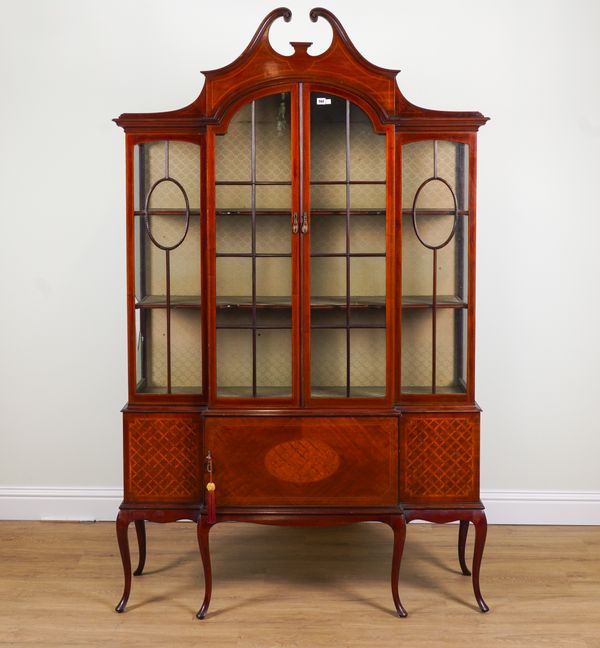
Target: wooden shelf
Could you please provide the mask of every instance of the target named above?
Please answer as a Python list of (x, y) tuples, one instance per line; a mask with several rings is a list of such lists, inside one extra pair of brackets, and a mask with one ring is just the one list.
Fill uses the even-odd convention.
[[(311, 398), (341, 398), (346, 397), (346, 386), (317, 386), (311, 388)], [(247, 398), (252, 397), (252, 387), (248, 386), (239, 386), (235, 387), (217, 387), (217, 393), (219, 398)], [(353, 397), (374, 397), (381, 398), (385, 396), (385, 386), (356, 386), (350, 388), (350, 395)], [(274, 387), (276, 386), (262, 387), (257, 387), (257, 397), (291, 398), (292, 390), (291, 386), (287, 387)]]
[[(417, 208), (417, 216), (441, 216), (454, 215), (454, 209), (421, 208)], [(412, 216), (412, 207), (407, 209), (402, 209), (403, 216)], [(458, 210), (458, 216), (468, 216), (468, 210)]]
[[(346, 296), (311, 296), (311, 309), (346, 308)], [(385, 296), (354, 296), (350, 295), (350, 306), (352, 309), (361, 308), (385, 308), (386, 302)]]
[[(199, 309), (201, 306), (201, 298), (197, 295), (171, 295), (171, 309)], [(166, 295), (150, 295), (145, 297), (134, 305), (136, 309), (141, 309), (166, 308)]]
[[(249, 398), (253, 397), (252, 388), (251, 386), (232, 386), (227, 387), (217, 387), (217, 396), (220, 398)], [(285, 387), (269, 386), (257, 386), (257, 397), (262, 398), (270, 397), (277, 398), (291, 398), (292, 394), (292, 387), (290, 386)]]
[[(183, 209), (161, 209), (157, 208), (148, 210), (148, 216), (185, 216), (187, 210)], [(200, 216), (200, 209), (190, 209), (189, 212), (191, 216)], [(135, 216), (144, 216), (146, 212), (143, 210), (135, 210), (134, 213)]]
[[(247, 208), (233, 208), (229, 209), (216, 209), (216, 216), (252, 216), (252, 210)], [(345, 216), (347, 212), (345, 208), (341, 209), (310, 209), (310, 216), (319, 216), (338, 215)], [(359, 216), (364, 215), (386, 216), (386, 210), (383, 208), (379, 209), (349, 209), (350, 215)], [(287, 216), (291, 216), (291, 210), (281, 209), (257, 209), (254, 213), (258, 216), (278, 215)], [(422, 212), (426, 210), (418, 210)]]
[[(248, 309), (253, 307), (251, 296), (221, 296), (216, 299), (216, 309)], [(283, 296), (256, 296), (256, 309), (291, 309), (291, 298)], [(312, 296), (311, 301), (311, 309), (335, 309), (346, 308), (346, 296)], [(385, 308), (386, 302), (385, 296), (350, 296), (350, 308), (355, 309)], [(200, 296), (187, 295), (171, 295), (171, 309), (198, 309), (202, 306)], [(134, 305), (138, 309), (166, 308), (166, 295), (149, 295)], [(452, 304), (452, 307), (461, 307), (460, 304)], [(428, 307), (424, 304), (416, 307)]]
[[(291, 186), (292, 182), (287, 180), (215, 180), (215, 186)], [(310, 185), (385, 185), (387, 180), (311, 180)]]
[[(252, 296), (223, 296), (216, 299), (217, 309), (240, 308), (252, 308)], [(345, 308), (347, 299), (343, 296), (316, 296), (311, 298), (311, 307), (316, 309), (339, 308)], [(350, 308), (380, 308), (385, 307), (385, 296), (350, 296)], [(279, 296), (256, 296), (256, 308), (291, 308), (291, 297)], [(201, 304), (199, 296), (171, 296), (171, 308), (200, 308)], [(152, 295), (144, 298), (136, 304), (136, 308), (166, 308), (166, 302), (165, 295)]]
[[(433, 302), (432, 296), (422, 296), (406, 295), (402, 297), (402, 309), (423, 309), (432, 308)], [(456, 309), (467, 308), (468, 304), (459, 297), (451, 295), (437, 295), (436, 308), (451, 308)]]
[[(414, 394), (423, 395), (432, 394), (432, 386), (401, 386), (401, 394), (409, 395)], [(463, 394), (467, 392), (464, 386), (452, 386), (436, 387), (436, 391), (435, 394)]]
[[(252, 210), (248, 208), (232, 208), (230, 209), (216, 209), (216, 216), (251, 216)], [(450, 209), (435, 209), (419, 208), (417, 211), (420, 216), (445, 216), (454, 214), (454, 210)], [(186, 213), (184, 209), (150, 209), (148, 213), (151, 217), (159, 215), (164, 216), (182, 216)], [(371, 215), (386, 216), (386, 209), (354, 209), (350, 208), (349, 212), (351, 216)], [(287, 216), (291, 215), (291, 210), (271, 208), (273, 209), (257, 209), (254, 213), (258, 216), (278, 215)], [(346, 215), (346, 209), (311, 209), (310, 214), (315, 216), (338, 215)], [(412, 209), (406, 208), (401, 210), (404, 216), (412, 216)], [(200, 209), (190, 209), (190, 215), (195, 216), (200, 215)], [(134, 216), (144, 216), (146, 211), (140, 210), (134, 210)], [(468, 216), (468, 210), (458, 210), (458, 216)]]
[[(311, 299), (311, 309), (337, 309), (346, 307), (346, 296), (313, 296)], [(385, 296), (350, 296), (350, 308), (385, 308)], [(225, 296), (217, 298), (217, 308), (252, 308), (252, 300), (251, 296)], [(266, 297), (256, 296), (256, 308), (291, 308), (291, 299), (288, 297)]]
[[(217, 309), (251, 309), (253, 305), (251, 296), (222, 296), (216, 298), (216, 302)], [(256, 296), (256, 308), (261, 309), (291, 309), (291, 297), (281, 296)]]
[[(171, 390), (171, 394), (202, 394), (203, 390), (202, 386), (196, 386), (172, 386)], [(151, 394), (167, 394), (167, 386), (147, 386), (139, 383), (136, 390), (138, 393)]]

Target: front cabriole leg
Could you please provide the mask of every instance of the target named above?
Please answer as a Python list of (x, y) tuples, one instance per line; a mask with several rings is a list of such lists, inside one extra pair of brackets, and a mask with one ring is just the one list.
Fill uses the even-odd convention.
[(206, 515), (201, 515), (197, 526), (198, 542), (203, 566), (205, 586), (205, 593), (202, 605), (196, 616), (200, 620), (204, 619), (207, 613), (210, 603), (212, 591), (212, 578), (209, 543), (209, 533), (212, 525), (208, 523)]
[(119, 511), (116, 521), (116, 528), (118, 543), (122, 561), (124, 576), (124, 588), (122, 597), (115, 609), (118, 613), (124, 612), (130, 594), (132, 577), (131, 570), (131, 566), (128, 537), (128, 528), (131, 521), (130, 516), (126, 511)]
[(474, 512), (472, 520), (475, 528), (475, 542), (472, 569), (472, 580), (474, 593), (481, 612), (488, 612), (489, 608), (481, 594), (480, 587), (480, 568), (486, 540), (487, 530), (487, 520), (484, 510)]
[(138, 566), (134, 572), (135, 577), (136, 576), (142, 575), (146, 559), (146, 537), (145, 522), (142, 518), (134, 521), (138, 543), (139, 557)]
[[(406, 523), (416, 520), (438, 523), (460, 522), (458, 547), (459, 551), (459, 559), (463, 573), (467, 576), (468, 572), (464, 558), (464, 548), (466, 541), (468, 523), (472, 522), (475, 528), (475, 542), (472, 569), (472, 581), (475, 597), (481, 612), (488, 612), (489, 608), (481, 594), (479, 580), (480, 570), (487, 532), (487, 521), (485, 513), (482, 509), (404, 509)], [(461, 551), (463, 556), (461, 561)]]
[(399, 617), (403, 618), (407, 617), (407, 613), (401, 602), (398, 588), (400, 567), (406, 534), (406, 523), (403, 515), (392, 517), (390, 524), (394, 534), (394, 540), (392, 564), (391, 575), (391, 583), (392, 595), (396, 610)]
[(461, 568), (462, 574), (466, 576), (470, 576), (471, 572), (468, 568), (466, 563), (465, 556), (466, 544), (469, 526), (469, 520), (460, 520), (459, 532), (458, 539), (458, 553), (459, 563)]

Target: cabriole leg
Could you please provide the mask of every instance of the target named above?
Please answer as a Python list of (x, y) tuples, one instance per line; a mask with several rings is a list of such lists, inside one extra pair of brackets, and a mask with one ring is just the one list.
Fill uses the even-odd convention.
[(484, 511), (477, 511), (473, 516), (472, 520), (475, 528), (475, 541), (472, 570), (472, 578), (474, 594), (480, 609), (483, 612), (488, 612), (489, 608), (481, 595), (480, 586), (480, 568), (486, 540), (487, 530), (487, 520)]
[(138, 566), (134, 572), (134, 576), (142, 575), (146, 559), (146, 539), (145, 520), (134, 520), (138, 544), (139, 556)]
[(469, 520), (460, 520), (460, 523), (458, 539), (458, 554), (459, 562), (463, 575), (468, 576), (472, 575), (467, 566), (465, 558), (465, 554), (466, 544), (469, 526)]
[(130, 594), (132, 577), (131, 572), (131, 565), (128, 538), (128, 528), (131, 521), (127, 513), (120, 511), (116, 520), (116, 532), (122, 561), (124, 576), (124, 588), (122, 597), (115, 610), (120, 613), (124, 612)]
[(406, 533), (406, 523), (403, 516), (395, 516), (391, 521), (390, 525), (394, 534), (394, 540), (392, 564), (391, 575), (391, 585), (392, 595), (396, 610), (399, 617), (403, 618), (407, 617), (407, 613), (402, 604), (400, 599), (398, 587), (399, 579), (399, 574)]
[(209, 533), (212, 525), (208, 524), (206, 516), (201, 515), (197, 526), (198, 542), (203, 566), (205, 586), (205, 593), (202, 605), (196, 616), (200, 620), (204, 619), (207, 613), (210, 603), (212, 591), (212, 577), (209, 544)]

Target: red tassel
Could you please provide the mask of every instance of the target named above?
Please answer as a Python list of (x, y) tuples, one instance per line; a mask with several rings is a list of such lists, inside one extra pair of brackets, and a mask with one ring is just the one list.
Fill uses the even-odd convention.
[(207, 520), (209, 524), (216, 524), (216, 512), (215, 489), (215, 485), (212, 481), (207, 484), (207, 505), (208, 515)]

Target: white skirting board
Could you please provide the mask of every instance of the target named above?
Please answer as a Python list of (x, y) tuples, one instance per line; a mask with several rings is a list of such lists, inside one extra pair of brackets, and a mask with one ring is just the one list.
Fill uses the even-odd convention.
[[(122, 496), (122, 489), (118, 488), (20, 487), (0, 487), (0, 520), (38, 520), (111, 521), (115, 519)], [(536, 491), (490, 490), (482, 492), (482, 500), (486, 508), (488, 522), (492, 524), (537, 525), (600, 525), (600, 491)]]

